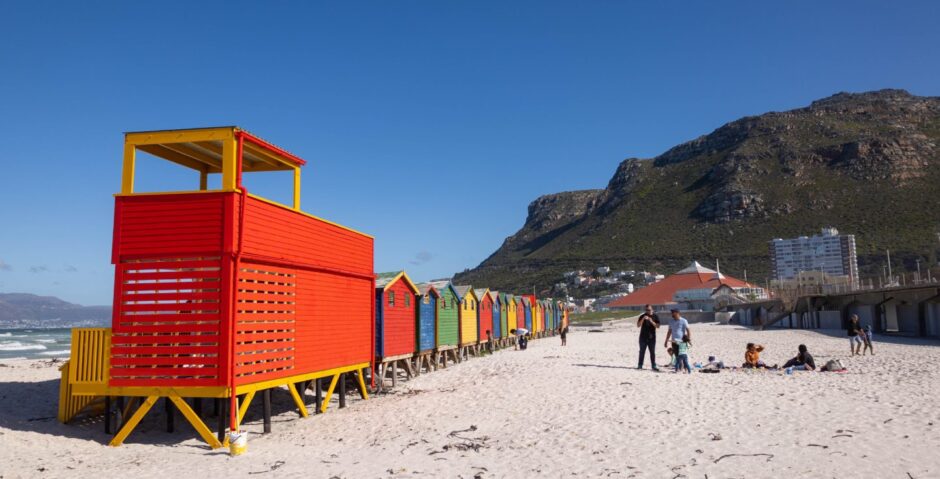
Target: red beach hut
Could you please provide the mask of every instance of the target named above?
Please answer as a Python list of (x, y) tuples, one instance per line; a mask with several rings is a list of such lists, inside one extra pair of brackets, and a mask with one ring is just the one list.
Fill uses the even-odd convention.
[[(302, 394), (314, 379), (331, 378), (322, 411), (344, 373), (354, 373), (363, 398), (367, 394), (362, 374), (369, 365), (375, 349), (374, 312), (373, 237), (306, 213), (300, 210), (300, 170), (305, 161), (235, 126), (212, 128), (137, 132), (125, 134), (121, 193), (116, 195), (112, 261), (115, 267), (113, 325), (96, 336), (73, 332), (73, 349), (63, 393), (67, 397), (125, 397), (131, 400), (127, 410), (133, 411), (110, 443), (119, 446), (160, 397), (175, 406), (213, 448), (222, 445), (183, 398), (222, 398), (221, 407), (231, 405), (228, 414), (219, 414), (218, 437), (223, 438), (227, 425), (236, 430), (256, 392), (262, 392), (268, 406), (272, 389), (286, 387), (302, 416), (308, 415)], [(142, 193), (135, 191), (135, 167), (141, 152), (196, 171), (196, 188), (186, 192)], [(243, 173), (281, 171), (293, 174), (292, 204), (284, 205), (249, 193), (242, 181)], [(221, 175), (217, 189), (208, 188), (210, 175)]]

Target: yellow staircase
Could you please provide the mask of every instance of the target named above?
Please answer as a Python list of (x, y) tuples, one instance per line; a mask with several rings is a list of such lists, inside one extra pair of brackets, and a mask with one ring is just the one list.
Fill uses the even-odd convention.
[(60, 367), (61, 375), (58, 418), (61, 423), (68, 422), (84, 409), (106, 394), (108, 381), (111, 335), (111, 328), (73, 328), (71, 339), (71, 358)]

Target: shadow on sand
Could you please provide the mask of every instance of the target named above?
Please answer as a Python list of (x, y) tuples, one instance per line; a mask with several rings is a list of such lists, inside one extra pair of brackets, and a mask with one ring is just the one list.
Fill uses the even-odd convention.
[[(93, 441), (106, 445), (112, 436), (105, 433), (104, 415), (80, 415), (68, 424), (61, 424), (57, 418), (59, 389), (59, 379), (36, 382), (0, 382), (0, 428)], [(209, 451), (209, 446), (202, 442), (194, 429), (179, 412), (175, 411), (175, 432), (167, 432), (165, 407), (161, 398), (151, 409), (125, 442), (130, 443), (173, 446), (180, 445)], [(272, 432), (277, 434), (278, 424), (298, 420), (299, 416), (289, 392), (282, 387), (272, 391)], [(253, 401), (242, 424), (248, 431), (261, 433), (262, 428), (262, 410), (263, 404), (260, 393)], [(203, 400), (203, 420), (215, 433), (217, 420), (213, 413), (213, 400)], [(312, 391), (308, 391), (306, 398), (310, 418), (314, 417)], [(360, 400), (358, 394), (347, 394), (347, 404), (351, 405)], [(330, 409), (338, 407), (335, 394)], [(180, 444), (191, 439), (198, 440), (187, 444)]]

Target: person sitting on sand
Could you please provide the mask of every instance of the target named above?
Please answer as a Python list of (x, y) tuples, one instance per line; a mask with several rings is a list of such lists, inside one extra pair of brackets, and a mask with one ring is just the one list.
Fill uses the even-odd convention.
[(668, 354), (670, 358), (670, 362), (664, 367), (670, 368), (674, 368), (676, 364), (676, 356), (674, 351), (672, 347), (670, 346), (671, 347), (667, 347), (667, 354)]
[(721, 369), (725, 369), (725, 365), (723, 361), (719, 360), (714, 356), (709, 356), (707, 364), (702, 369), (714, 369), (716, 370)]
[(678, 343), (678, 350), (675, 363), (675, 372), (677, 373), (684, 369), (690, 374), (691, 370), (688, 357), (691, 344), (689, 335), (685, 335), (682, 339), (682, 341)]
[(756, 345), (753, 343), (748, 343), (745, 355), (745, 362), (742, 367), (756, 369), (776, 369), (776, 365), (769, 368), (759, 357), (759, 355), (765, 348), (761, 345)]
[(804, 371), (812, 371), (816, 369), (814, 359), (807, 349), (808, 348), (802, 344), (798, 346), (798, 353), (796, 357), (790, 359), (784, 364), (783, 368), (793, 368), (793, 370)]
[(517, 338), (517, 346), (519, 350), (525, 350), (527, 347), (527, 336), (530, 332), (524, 328), (518, 328), (516, 329), (511, 329), (510, 333), (515, 335)]

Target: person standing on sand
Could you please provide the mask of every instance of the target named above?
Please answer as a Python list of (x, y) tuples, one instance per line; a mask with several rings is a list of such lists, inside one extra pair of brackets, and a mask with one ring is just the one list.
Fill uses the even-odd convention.
[(643, 369), (643, 365), (646, 351), (648, 348), (651, 365), (653, 371), (659, 371), (655, 359), (656, 335), (656, 330), (661, 324), (658, 315), (654, 314), (651, 304), (645, 305), (645, 312), (638, 318), (637, 325), (640, 329), (639, 338), (639, 356), (637, 369)]
[(560, 326), (559, 329), (559, 333), (561, 340), (561, 344), (562, 346), (566, 346), (566, 338), (568, 331), (568, 327), (566, 326)]
[(671, 314), (672, 318), (669, 322), (669, 327), (664, 345), (664, 347), (670, 347), (670, 342), (674, 354), (677, 355), (679, 350), (679, 342), (688, 337), (691, 342), (691, 334), (689, 328), (688, 321), (683, 317), (681, 317), (678, 309), (672, 309)]
[(872, 355), (874, 355), (872, 343), (873, 336), (872, 331), (872, 327), (873, 326), (869, 325), (861, 330), (861, 334), (863, 338), (864, 346), (862, 353), (864, 356), (867, 352), (871, 352)]
[(850, 351), (852, 356), (859, 355), (864, 342), (862, 336), (863, 332), (861, 327), (859, 324), (859, 318), (857, 314), (853, 314), (850, 319), (847, 329), (847, 333), (850, 343)]

